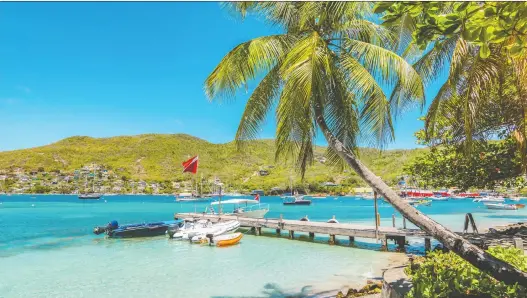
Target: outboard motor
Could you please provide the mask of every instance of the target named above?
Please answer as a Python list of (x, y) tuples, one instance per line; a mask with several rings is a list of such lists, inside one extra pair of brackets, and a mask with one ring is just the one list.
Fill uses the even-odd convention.
[(98, 235), (107, 232), (112, 231), (118, 228), (119, 226), (117, 221), (115, 220), (110, 221), (107, 226), (105, 226), (95, 227), (93, 231), (94, 233), (94, 234)]
[(213, 234), (206, 234), (206, 236), (209, 240), (209, 244), (213, 244), (214, 243), (213, 238)]

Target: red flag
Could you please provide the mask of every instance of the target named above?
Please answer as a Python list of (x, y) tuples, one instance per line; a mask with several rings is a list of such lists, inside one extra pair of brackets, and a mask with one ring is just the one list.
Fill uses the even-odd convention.
[(184, 167), (183, 172), (190, 172), (194, 174), (197, 172), (198, 166), (198, 156), (195, 156), (182, 163), (183, 167)]
[(260, 198), (259, 194), (256, 194), (254, 198), (254, 200), (258, 201), (259, 202), (260, 202)]

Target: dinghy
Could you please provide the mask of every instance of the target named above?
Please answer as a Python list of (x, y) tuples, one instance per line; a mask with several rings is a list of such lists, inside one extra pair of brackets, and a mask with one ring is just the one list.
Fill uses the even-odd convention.
[(206, 237), (200, 240), (201, 243), (208, 244), (212, 246), (222, 247), (227, 246), (235, 245), (235, 244), (239, 243), (243, 236), (243, 234), (238, 232), (239, 233), (234, 233), (216, 236), (215, 236), (211, 234), (207, 234)]

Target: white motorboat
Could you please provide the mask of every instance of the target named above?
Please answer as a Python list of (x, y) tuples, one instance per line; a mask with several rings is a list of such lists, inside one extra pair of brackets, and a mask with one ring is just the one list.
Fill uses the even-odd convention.
[(509, 210), (516, 210), (525, 206), (521, 204), (512, 204), (494, 203), (485, 203), (484, 205), (489, 209)]
[(188, 233), (188, 238), (194, 243), (198, 243), (207, 238), (207, 235), (211, 235), (214, 237), (230, 233), (235, 231), (239, 228), (240, 224), (238, 221), (232, 220), (227, 222), (219, 223), (215, 224), (210, 228)]
[(196, 222), (192, 221), (185, 221), (180, 225), (173, 229), (169, 229), (167, 232), (170, 238), (178, 240), (189, 240), (193, 237), (197, 235), (203, 235), (208, 233), (217, 234), (232, 232), (236, 230), (240, 226), (239, 222), (234, 220), (230, 221), (213, 224), (208, 220), (200, 220)]
[(449, 197), (454, 200), (458, 200), (467, 199), (467, 197), (459, 196), (451, 196), (453, 197)]
[[(259, 199), (232, 199), (221, 201), (219, 200), (211, 203), (210, 207), (207, 208), (205, 212), (212, 214), (220, 214), (233, 215), (241, 217), (252, 218), (263, 218), (269, 211), (269, 204), (261, 204), (259, 198), (260, 197), (255, 197)], [(227, 206), (232, 205), (233, 209), (231, 213), (224, 212), (224, 208), (225, 204)], [(218, 205), (218, 212), (213, 208)]]
[(483, 197), (481, 198), (477, 198), (472, 201), (475, 202), (492, 203), (498, 203), (503, 202), (506, 200), (502, 197)]
[(429, 199), (433, 201), (447, 201), (450, 199), (447, 197), (429, 197), (431, 198), (427, 198), (425, 199)]

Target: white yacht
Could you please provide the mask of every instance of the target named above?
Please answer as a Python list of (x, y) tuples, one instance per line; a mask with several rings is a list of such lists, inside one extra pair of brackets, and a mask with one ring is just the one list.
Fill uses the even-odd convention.
[[(211, 214), (218, 214), (235, 215), (240, 217), (255, 218), (263, 218), (269, 211), (269, 204), (261, 204), (259, 200), (253, 199), (227, 199), (229, 200), (224, 200), (212, 202), (205, 212)], [(224, 206), (232, 206), (232, 213), (225, 212)], [(218, 210), (213, 209), (217, 206)], [(230, 210), (230, 207), (226, 208)]]

